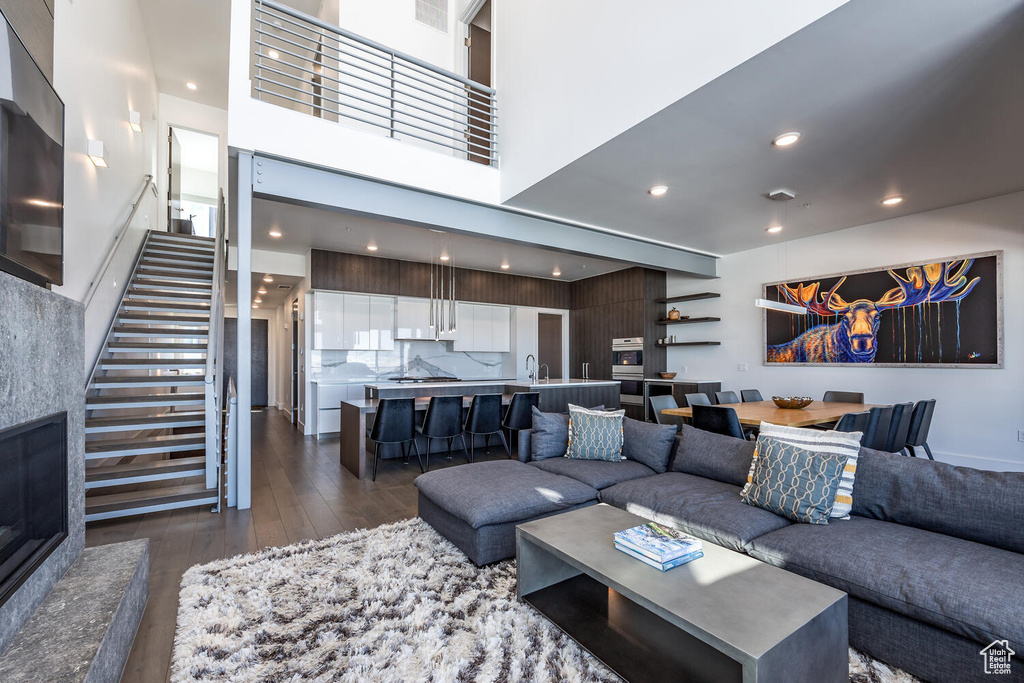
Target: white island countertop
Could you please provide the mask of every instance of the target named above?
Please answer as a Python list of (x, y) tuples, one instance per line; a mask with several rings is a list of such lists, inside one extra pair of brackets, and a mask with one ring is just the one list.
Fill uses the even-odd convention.
[(596, 380), (572, 378), (570, 379), (540, 380), (532, 383), (528, 380), (522, 382), (516, 381), (508, 381), (507, 384), (519, 387), (530, 387), (531, 389), (542, 388), (560, 388), (585, 385), (594, 386), (610, 386), (622, 384), (617, 380)]
[(511, 384), (516, 380), (502, 379), (497, 380), (467, 380), (432, 382), (405, 382), (385, 381), (367, 382), (365, 386), (376, 389), (384, 389), (407, 388), (413, 387), (418, 388), (436, 388), (454, 386), (489, 386)]

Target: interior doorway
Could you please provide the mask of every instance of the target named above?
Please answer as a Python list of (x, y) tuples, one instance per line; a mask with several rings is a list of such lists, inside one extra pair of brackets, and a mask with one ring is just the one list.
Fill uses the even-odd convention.
[(563, 316), (559, 314), (538, 313), (538, 352), (537, 357), (538, 367), (542, 364), (546, 364), (549, 370), (548, 377), (553, 380), (563, 380)]
[[(491, 0), (487, 0), (468, 23), (468, 34), (466, 39), (467, 55), (467, 78), (488, 87), (492, 86)], [(467, 119), (467, 139), (474, 141), (479, 145), (481, 137), (489, 138), (491, 134), (492, 118), (490, 102), (474, 90), (469, 96), (470, 110)], [(468, 159), (489, 166), (491, 162), (489, 153), (481, 147), (470, 145), (468, 149)]]
[(216, 216), (220, 186), (219, 179), (219, 141), (218, 136), (171, 125), (168, 130), (168, 231), (207, 237), (214, 236), (216, 228)]
[[(256, 408), (264, 408), (268, 406), (269, 392), (269, 330), (268, 319), (251, 319), (251, 354), (250, 359), (251, 407)], [(229, 377), (237, 380), (237, 318), (225, 318), (224, 325), (225, 385)]]

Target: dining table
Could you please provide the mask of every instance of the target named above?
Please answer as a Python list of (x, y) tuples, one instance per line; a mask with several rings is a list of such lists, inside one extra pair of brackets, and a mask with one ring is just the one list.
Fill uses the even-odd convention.
[[(741, 425), (756, 427), (763, 422), (792, 427), (803, 427), (836, 422), (847, 413), (863, 412), (877, 406), (871, 404), (838, 402), (814, 401), (804, 408), (780, 408), (771, 400), (764, 401), (733, 403), (719, 405), (734, 409)], [(662, 411), (663, 415), (692, 418), (692, 408), (670, 408)]]

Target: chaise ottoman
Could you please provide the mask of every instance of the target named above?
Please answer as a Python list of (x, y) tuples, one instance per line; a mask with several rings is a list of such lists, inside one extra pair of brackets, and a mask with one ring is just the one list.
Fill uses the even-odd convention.
[(598, 497), (598, 490), (571, 478), (543, 471), (518, 461), (504, 460), (469, 464), (437, 470), (420, 475), (414, 482), (418, 489), (418, 513), (420, 517), (465, 553), (478, 566), (515, 557), (515, 526), (521, 523), (595, 504)]

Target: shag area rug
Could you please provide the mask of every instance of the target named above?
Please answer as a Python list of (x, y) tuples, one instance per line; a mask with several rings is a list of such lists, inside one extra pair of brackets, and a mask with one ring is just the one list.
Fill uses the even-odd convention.
[[(190, 567), (182, 579), (171, 675), (173, 683), (192, 681), (282, 682), (315, 681), (563, 681), (572, 683), (615, 681), (619, 678), (529, 606), (515, 601), (515, 562), (503, 562), (480, 569), (421, 519), (402, 522)], [(850, 680), (855, 683), (912, 683), (917, 679), (850, 650)]]

